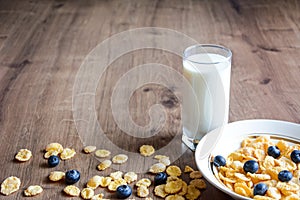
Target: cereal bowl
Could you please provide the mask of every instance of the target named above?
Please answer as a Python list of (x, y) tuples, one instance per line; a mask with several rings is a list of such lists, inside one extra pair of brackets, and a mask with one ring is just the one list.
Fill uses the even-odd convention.
[(252, 137), (259, 136), (263, 135), (270, 136), (271, 140), (275, 142), (280, 140), (284, 140), (290, 145), (296, 144), (300, 144), (300, 126), (299, 124), (283, 121), (263, 119), (257, 119), (251, 120), (237, 121), (216, 129), (210, 132), (203, 137), (197, 146), (195, 153), (195, 158), (198, 169), (202, 172), (203, 176), (215, 187), (224, 192), (228, 194), (235, 199), (251, 199), (251, 198), (240, 195), (234, 192), (228, 188), (221, 182), (216, 178), (215, 174), (217, 171), (216, 167), (213, 166), (212, 161), (212, 157), (217, 155), (221, 155), (226, 158), (229, 154), (239, 149), (243, 140), (248, 137)]

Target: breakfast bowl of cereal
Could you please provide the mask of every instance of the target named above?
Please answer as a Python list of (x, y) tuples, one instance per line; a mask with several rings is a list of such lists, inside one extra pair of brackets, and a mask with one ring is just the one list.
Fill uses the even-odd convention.
[(210, 132), (203, 137), (197, 146), (195, 153), (195, 158), (197, 166), (205, 178), (214, 186), (220, 190), (228, 194), (235, 199), (300, 199), (300, 124), (283, 121), (262, 119), (255, 120), (248, 120), (233, 122)]

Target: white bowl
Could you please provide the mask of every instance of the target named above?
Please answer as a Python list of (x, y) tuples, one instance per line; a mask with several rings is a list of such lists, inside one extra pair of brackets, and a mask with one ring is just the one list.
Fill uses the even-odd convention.
[(272, 140), (277, 141), (275, 140), (284, 139), (291, 144), (296, 143), (300, 144), (300, 124), (282, 121), (274, 120), (260, 119), (255, 120), (247, 120), (230, 123), (220, 128), (214, 130), (205, 135), (201, 140), (197, 146), (195, 153), (195, 158), (198, 169), (202, 172), (203, 176), (214, 186), (224, 192), (228, 194), (235, 199), (243, 199), (247, 200), (252, 199), (237, 194), (229, 189), (224, 185), (218, 181), (218, 179), (214, 175), (215, 168), (211, 162), (211, 156), (221, 155), (226, 158), (230, 153), (240, 148), (241, 142), (244, 139), (249, 136), (266, 135), (270, 135)]

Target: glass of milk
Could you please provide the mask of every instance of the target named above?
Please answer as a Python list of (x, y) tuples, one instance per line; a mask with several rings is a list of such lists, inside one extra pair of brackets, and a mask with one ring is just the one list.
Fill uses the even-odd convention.
[(183, 74), (188, 83), (188, 88), (184, 88), (182, 92), (183, 96), (182, 113), (183, 133), (182, 140), (190, 149), (195, 150), (196, 146), (201, 138), (208, 132), (225, 124), (228, 122), (229, 108), (230, 79), (231, 71), (231, 62), (232, 54), (230, 50), (222, 46), (207, 44), (203, 45), (197, 45), (189, 47), (183, 52)]

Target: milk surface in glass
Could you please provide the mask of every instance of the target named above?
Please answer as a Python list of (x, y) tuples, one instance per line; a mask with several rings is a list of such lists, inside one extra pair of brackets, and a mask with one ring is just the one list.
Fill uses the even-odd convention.
[(202, 53), (200, 54), (195, 54), (188, 57), (183, 60), (183, 73), (193, 89), (194, 94), (188, 90), (183, 90), (183, 109), (182, 107), (183, 115), (182, 114), (183, 121), (183, 137), (185, 137), (192, 142), (194, 142), (200, 139), (208, 132), (228, 122), (229, 102), (230, 79), (231, 65), (231, 60), (221, 55), (212, 53)]

